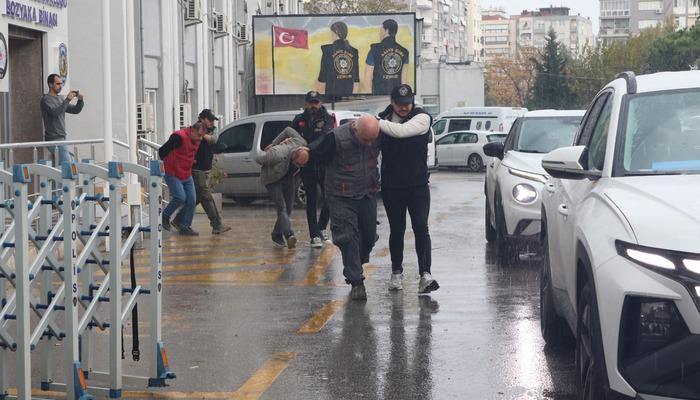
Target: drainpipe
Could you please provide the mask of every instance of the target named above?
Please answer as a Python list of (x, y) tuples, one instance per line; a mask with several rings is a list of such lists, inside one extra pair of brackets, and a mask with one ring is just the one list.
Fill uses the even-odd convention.
[[(135, 35), (134, 12), (134, 5), (133, 0), (127, 0), (123, 9), (125, 22), (125, 53), (126, 67), (125, 71), (126, 75), (127, 91), (127, 111), (126, 109), (128, 144), (129, 142), (129, 154), (128, 159), (130, 163), (137, 163), (138, 158), (137, 127), (135, 115), (136, 107), (136, 79), (135, 56)], [(136, 175), (130, 174), (132, 180), (136, 181)]]
[(102, 50), (103, 72), (103, 102), (104, 106), (103, 123), (103, 129), (105, 152), (105, 161), (110, 161), (114, 159), (113, 142), (112, 119), (112, 92), (111, 84), (112, 80), (111, 67), (111, 54), (110, 15), (109, 11), (110, 5), (110, 0), (102, 0), (102, 31), (103, 41)]

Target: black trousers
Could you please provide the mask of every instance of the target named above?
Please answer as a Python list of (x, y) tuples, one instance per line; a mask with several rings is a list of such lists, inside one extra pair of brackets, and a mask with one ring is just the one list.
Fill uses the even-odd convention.
[[(320, 231), (326, 229), (329, 221), (329, 210), (325, 196), (323, 171), (321, 167), (310, 166), (302, 169), (301, 174), (302, 180), (306, 194), (306, 212), (310, 238), (321, 237)], [(317, 200), (320, 194), (322, 200), (321, 211), (317, 219)]]
[(389, 243), (393, 273), (403, 273), (403, 265), (404, 239), (406, 227), (406, 214), (408, 210), (415, 239), (415, 245), (420, 275), (431, 272), (431, 241), (428, 228), (428, 221), (430, 206), (430, 192), (428, 184), (418, 187), (394, 189), (382, 189), (382, 194), (384, 205), (390, 226), (390, 234)]
[(364, 280), (362, 264), (369, 262), (370, 254), (375, 242), (377, 213), (376, 206), (376, 200), (373, 196), (360, 199), (353, 199), (334, 196), (329, 196), (328, 200), (330, 207), (332, 239), (334, 244), (340, 248), (344, 265), (343, 273), (348, 284), (355, 285), (360, 283)]

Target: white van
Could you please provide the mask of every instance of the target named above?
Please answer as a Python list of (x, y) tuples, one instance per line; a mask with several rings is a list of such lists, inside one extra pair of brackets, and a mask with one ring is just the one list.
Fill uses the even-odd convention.
[(517, 118), (523, 115), (528, 111), (526, 108), (496, 107), (457, 107), (438, 115), (433, 125), (434, 134), (439, 137), (447, 133), (457, 131), (478, 130), (507, 133), (515, 120)]
[[(225, 177), (222, 182), (218, 183), (213, 190), (233, 199), (240, 204), (247, 204), (257, 199), (267, 198), (268, 194), (265, 187), (260, 183), (260, 175), (261, 167), (255, 160), (256, 155), (269, 145), (282, 130), (290, 125), (293, 119), (301, 110), (272, 112), (244, 117), (229, 124), (220, 130), (217, 147), (221, 153), (215, 156), (215, 166), (223, 171)], [(328, 110), (335, 116), (337, 123), (341, 125), (359, 118), (363, 113), (351, 111)], [(435, 137), (431, 134), (431, 141), (428, 147), (428, 168), (435, 168)], [(301, 184), (296, 195), (296, 203), (305, 203), (305, 191)]]

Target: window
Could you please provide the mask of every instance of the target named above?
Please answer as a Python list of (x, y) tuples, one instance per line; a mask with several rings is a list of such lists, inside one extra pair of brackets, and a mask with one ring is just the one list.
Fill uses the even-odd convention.
[(476, 126), (476, 130), (481, 130), (482, 125), (482, 121), (477, 121)]
[(492, 124), (490, 120), (485, 122), (485, 126), (484, 129), (486, 130), (490, 130), (491, 128), (491, 126)]
[(638, 28), (641, 30), (649, 28), (655, 27), (660, 24), (661, 24), (662, 20), (640, 20), (638, 23)]
[(433, 129), (435, 133), (435, 135), (439, 135), (442, 134), (445, 128), (446, 122), (448, 121), (443, 119), (438, 121), (433, 124)]
[(612, 103), (609, 96), (598, 118), (594, 128), (588, 148), (588, 169), (602, 170), (604, 165), (605, 156), (609, 125), (611, 117)]
[(638, 4), (638, 9), (641, 11), (650, 11), (661, 10), (662, 8), (662, 2), (660, 1), (640, 1)]
[(266, 148), (285, 128), (291, 126), (291, 121), (269, 121), (264, 123), (262, 131), (260, 146), (261, 150)]
[(504, 143), (507, 136), (506, 134), (491, 134), (493, 135), (488, 135), (487, 138), (488, 142), (499, 142)]
[(238, 125), (228, 129), (221, 134), (218, 140), (218, 145), (221, 149), (221, 153), (244, 153), (252, 150), (255, 133), (255, 124), (253, 123), (244, 124)]
[(467, 130), (469, 130), (470, 129), (471, 121), (470, 119), (451, 119), (450, 122), (448, 129), (448, 132)]
[(477, 143), (478, 141), (478, 137), (476, 134), (470, 133), (465, 133), (464, 135), (463, 133), (462, 143)]
[(436, 143), (436, 145), (441, 145), (454, 144), (457, 138), (457, 134), (451, 134), (439, 139)]

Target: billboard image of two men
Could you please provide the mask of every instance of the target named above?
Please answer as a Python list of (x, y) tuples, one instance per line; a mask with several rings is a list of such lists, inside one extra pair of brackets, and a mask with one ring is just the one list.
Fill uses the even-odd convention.
[(389, 95), (393, 88), (403, 83), (415, 86), (415, 75), (412, 61), (414, 44), (415, 14), (333, 16), (282, 16), (254, 17), (254, 49), (257, 95), (275, 95), (302, 94), (313, 88), (327, 96), (340, 97), (362, 94)]

